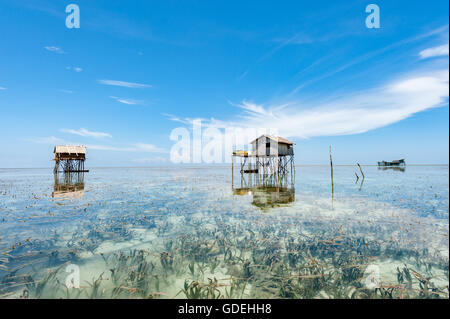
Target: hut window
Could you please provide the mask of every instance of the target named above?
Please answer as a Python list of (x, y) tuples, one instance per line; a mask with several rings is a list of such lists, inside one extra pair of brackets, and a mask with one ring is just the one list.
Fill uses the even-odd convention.
[(270, 148), (270, 142), (266, 142), (266, 148)]

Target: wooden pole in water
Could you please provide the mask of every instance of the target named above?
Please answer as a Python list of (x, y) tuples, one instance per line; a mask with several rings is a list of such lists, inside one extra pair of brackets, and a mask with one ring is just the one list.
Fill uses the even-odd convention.
[(361, 167), (359, 163), (357, 163), (357, 165), (359, 168), (362, 175), (363, 180), (365, 177)]
[(331, 178), (332, 192), (332, 196), (334, 196), (334, 189), (333, 172), (333, 166), (332, 159), (331, 146), (331, 144), (329, 148), (330, 158), (330, 162), (331, 174)]

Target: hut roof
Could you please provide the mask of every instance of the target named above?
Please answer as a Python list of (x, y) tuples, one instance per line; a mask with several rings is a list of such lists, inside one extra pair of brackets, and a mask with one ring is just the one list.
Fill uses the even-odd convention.
[(266, 137), (273, 140), (278, 142), (280, 144), (287, 144), (291, 145), (296, 144), (291, 141), (290, 141), (285, 138), (278, 136), (265, 135), (261, 135), (261, 136), (252, 141), (251, 143), (253, 143), (257, 140), (263, 137)]
[(54, 151), (55, 154), (59, 153), (74, 154), (86, 154), (86, 147), (84, 146), (72, 146), (68, 145), (62, 146), (64, 145), (57, 145), (59, 146), (55, 146)]

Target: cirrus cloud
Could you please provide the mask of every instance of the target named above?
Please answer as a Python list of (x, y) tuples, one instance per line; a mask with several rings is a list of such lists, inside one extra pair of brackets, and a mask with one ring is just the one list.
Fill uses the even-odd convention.
[(45, 46), (44, 48), (49, 51), (52, 52), (59, 54), (63, 54), (65, 53), (60, 47), (52, 46)]
[(449, 55), (449, 45), (448, 43), (443, 45), (426, 49), (421, 51), (419, 54), (422, 60), (423, 59), (434, 57), (443, 56)]
[(72, 70), (78, 73), (83, 71), (84, 70), (80, 67), (73, 67), (67, 66), (66, 69), (68, 70)]
[(134, 143), (129, 146), (121, 146), (98, 144), (88, 144), (82, 143), (75, 141), (71, 141), (60, 138), (53, 136), (48, 137), (44, 137), (30, 138), (25, 140), (27, 141), (40, 144), (61, 145), (84, 145), (90, 150), (109, 151), (124, 152), (147, 153), (169, 153), (169, 151), (163, 148), (158, 147), (152, 144), (144, 143)]
[(115, 96), (111, 96), (109, 97), (115, 100), (120, 103), (124, 104), (131, 105), (141, 104), (143, 102), (141, 101), (132, 99), (124, 98), (120, 98)]
[(112, 138), (112, 135), (108, 134), (110, 133), (98, 132), (90, 131), (84, 128), (80, 128), (79, 130), (69, 129), (61, 129), (61, 132), (77, 135), (84, 137), (102, 138), (109, 137), (107, 138)]
[[(272, 103), (267, 105), (250, 102), (245, 100), (235, 105), (244, 111), (231, 120), (203, 119), (208, 126), (220, 128), (238, 127), (243, 128), (269, 128), (278, 132), (283, 136), (293, 138), (308, 138), (322, 136), (349, 135), (362, 133), (395, 123), (411, 116), (416, 113), (448, 104), (449, 90), (449, 79), (448, 68), (424, 74), (404, 77), (367, 91), (353, 92), (345, 96), (336, 97), (330, 102), (317, 102), (306, 104), (294, 100), (288, 103)], [(191, 118), (181, 119), (171, 115), (170, 119), (178, 122), (191, 123)]]
[(101, 79), (103, 80), (97, 80), (98, 83), (106, 85), (123, 87), (132, 88), (148, 88), (153, 86), (146, 84), (144, 84), (136, 83), (123, 81), (111, 80)]

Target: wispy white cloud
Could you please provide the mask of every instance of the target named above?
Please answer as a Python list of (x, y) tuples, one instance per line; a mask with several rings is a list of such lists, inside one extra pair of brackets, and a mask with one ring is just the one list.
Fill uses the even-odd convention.
[(6, 88), (5, 87), (1, 87), (0, 85), (0, 90), (6, 90)]
[(265, 109), (262, 105), (259, 105), (255, 103), (247, 101), (248, 100), (243, 100), (241, 103), (237, 104), (230, 102), (229, 103), (244, 110), (244, 113), (252, 115), (256, 114), (262, 116), (273, 116), (274, 112), (276, 112), (288, 106), (290, 104), (281, 104), (274, 108), (269, 110)]
[(131, 99), (125, 98), (121, 98), (113, 96), (110, 96), (110, 97), (118, 102), (129, 105), (134, 105), (143, 103), (142, 102), (142, 101)]
[(80, 128), (79, 130), (69, 129), (61, 129), (61, 132), (77, 135), (85, 137), (102, 138), (109, 137), (107, 138), (112, 138), (112, 137), (109, 133), (99, 132), (90, 131), (84, 128)]
[(64, 54), (65, 53), (60, 47), (52, 46), (45, 46), (44, 48), (49, 51), (60, 54)]
[(126, 147), (113, 146), (109, 145), (88, 144), (85, 146), (89, 149), (97, 150), (110, 151), (128, 152), (159, 153), (168, 153), (168, 151), (162, 148), (156, 147), (155, 145), (151, 144), (139, 143), (135, 143), (130, 146)]
[(257, 65), (266, 60), (272, 56), (278, 51), (282, 49), (284, 47), (290, 44), (301, 44), (314, 42), (311, 39), (302, 32), (300, 32), (286, 39), (277, 39), (274, 41), (278, 42), (282, 42), (263, 55), (258, 59), (256, 61), (253, 65), (247, 68), (238, 78), (240, 80), (244, 78), (249, 72), (251, 68)]
[(302, 33), (298, 33), (293, 36), (287, 39), (283, 39), (280, 44), (275, 47), (268, 52), (266, 53), (257, 60), (256, 61), (253, 65), (247, 68), (238, 78), (239, 80), (244, 78), (249, 72), (251, 68), (257, 65), (265, 60), (269, 58), (278, 51), (300, 37)]
[[(331, 102), (317, 102), (306, 105), (294, 100), (289, 103), (274, 103), (266, 105), (244, 101), (236, 106), (244, 110), (244, 111), (231, 120), (222, 121), (214, 119), (209, 120), (204, 124), (220, 128), (235, 127), (260, 129), (261, 128), (271, 129), (276, 131), (283, 136), (294, 138), (307, 138), (319, 136), (347, 135), (361, 133), (376, 129), (402, 120), (416, 113), (448, 104), (449, 90), (449, 84), (448, 69), (422, 74), (417, 74), (413, 76), (406, 76), (368, 91), (354, 92), (342, 97), (337, 97)], [(174, 117), (171, 119), (180, 122), (189, 120)]]
[(423, 59), (434, 57), (443, 56), (449, 55), (449, 45), (448, 43), (443, 45), (426, 49), (420, 52), (419, 54), (422, 60)]
[(141, 158), (133, 159), (132, 161), (136, 163), (149, 163), (147, 164), (154, 163), (166, 163), (170, 160), (168, 158), (157, 156), (158, 157), (153, 157)]
[(292, 90), (291, 95), (296, 93), (303, 88), (311, 84), (330, 77), (343, 71), (349, 68), (357, 65), (367, 61), (375, 57), (385, 53), (400, 46), (415, 42), (419, 40), (447, 32), (448, 32), (448, 24), (431, 31), (415, 36), (404, 39), (390, 44), (386, 46), (354, 58), (348, 61), (342, 65), (338, 66), (324, 74), (318, 76), (307, 81), (303, 82)]
[(68, 70), (72, 70), (78, 73), (83, 71), (84, 70), (80, 67), (73, 67), (67, 66), (66, 69)]
[(164, 113), (160, 114), (164, 116), (167, 118), (172, 121), (177, 122), (179, 122), (185, 124), (191, 124), (192, 122), (191, 120), (187, 118), (183, 118), (176, 116), (172, 114)]
[[(269, 58), (278, 51), (289, 45), (309, 44), (315, 42), (323, 42), (335, 38), (339, 38), (354, 33), (354, 31), (349, 31), (345, 33), (333, 33), (314, 39), (300, 31), (291, 37), (287, 38), (275, 39), (275, 42), (279, 42), (279, 44), (261, 57), (250, 67), (245, 70), (238, 78), (239, 80), (245, 77), (249, 72), (251, 68)], [(355, 59), (336, 69), (331, 71), (327, 74), (319, 77), (318, 79), (310, 81), (308, 84), (327, 77), (344, 70), (351, 66), (358, 64), (378, 55), (399, 46), (426, 38), (448, 32), (449, 25), (445, 25), (432, 30), (391, 44), (385, 47), (366, 54)], [(292, 92), (295, 93), (305, 85), (301, 84)]]
[(135, 143), (128, 146), (119, 146), (99, 144), (87, 144), (74, 141), (67, 140), (53, 136), (48, 137), (40, 137), (27, 139), (27, 141), (40, 144), (61, 145), (85, 145), (88, 150), (110, 151), (125, 152), (148, 153), (157, 153), (166, 154), (170, 152), (163, 148), (158, 147), (152, 144), (144, 143)]
[(266, 110), (261, 106), (251, 102), (248, 102), (244, 100), (241, 104), (235, 105), (237, 106), (244, 110), (246, 110), (244, 111), (251, 114), (254, 113), (254, 114), (267, 115), (267, 110)]
[(59, 91), (63, 93), (71, 94), (75, 93), (73, 91), (64, 89), (60, 89)]
[(101, 84), (115, 86), (125, 87), (132, 88), (148, 88), (153, 86), (146, 84), (135, 83), (122, 81), (110, 80), (96, 80)]
[(68, 143), (64, 140), (60, 138), (53, 136), (49, 136), (51, 137), (39, 137), (27, 139), (26, 140), (34, 143), (43, 144), (66, 144), (71, 144), (69, 143)]
[(166, 150), (155, 146), (156, 145), (151, 144), (141, 143), (136, 143), (134, 147), (138, 150), (142, 151), (159, 153), (163, 153), (167, 152)]
[(161, 115), (165, 116), (168, 120), (181, 123), (186, 125), (191, 126), (193, 125), (195, 121), (203, 121), (204, 123), (208, 122), (211, 127), (214, 123), (214, 126), (221, 127), (226, 127), (221, 124), (222, 123), (226, 123), (222, 121), (219, 121), (213, 118), (207, 119), (208, 118), (194, 117), (195, 118), (187, 117), (183, 118), (171, 114), (165, 113), (161, 113)]

